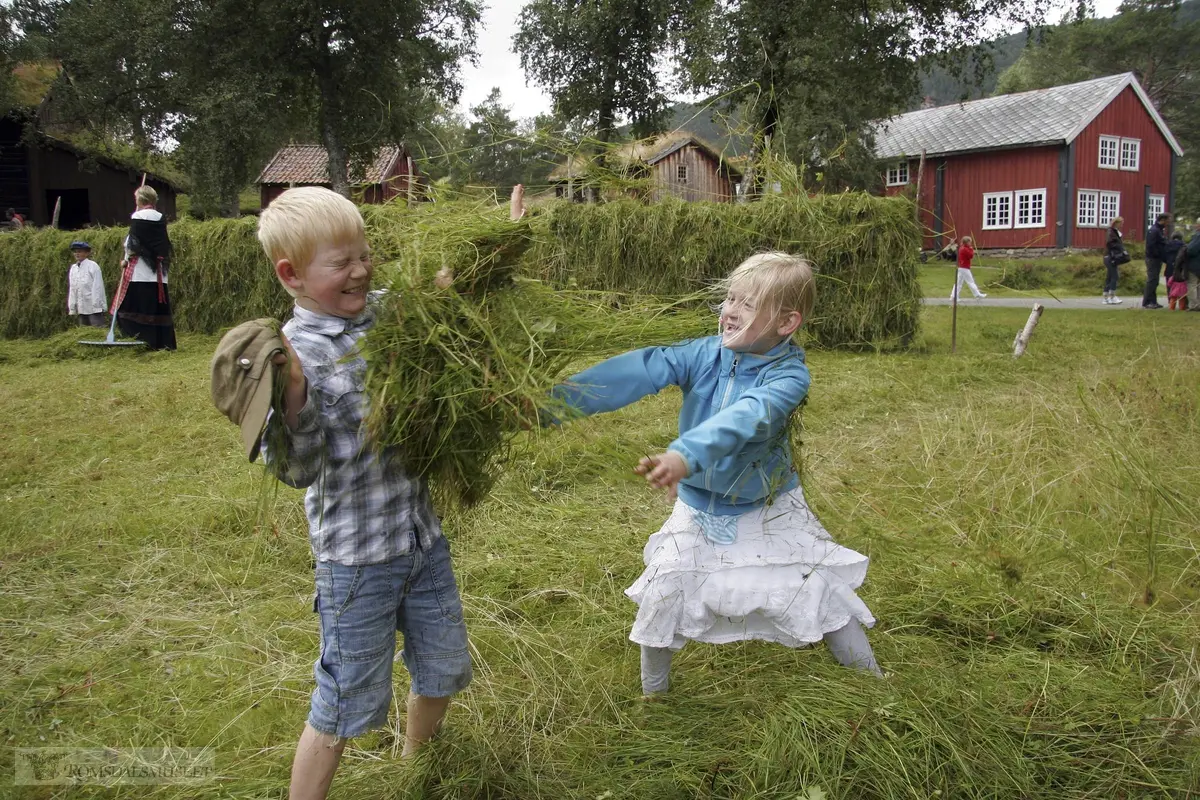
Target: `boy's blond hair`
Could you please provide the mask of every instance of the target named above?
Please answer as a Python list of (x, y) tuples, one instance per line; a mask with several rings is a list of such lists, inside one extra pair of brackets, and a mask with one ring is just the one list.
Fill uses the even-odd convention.
[(774, 318), (791, 311), (799, 312), (803, 321), (807, 322), (815, 304), (816, 297), (814, 272), (811, 264), (805, 257), (776, 251), (759, 253), (749, 257), (733, 271), (723, 283), (722, 288), (726, 291), (735, 286), (754, 304), (757, 314), (767, 314)]
[(155, 206), (158, 200), (158, 196), (156, 191), (153, 187), (146, 185), (141, 185), (135, 191), (135, 200), (138, 205), (145, 206)]
[(296, 272), (301, 275), (311, 262), (319, 246), (326, 243), (349, 244), (365, 239), (364, 223), (358, 208), (348, 199), (329, 189), (321, 187), (298, 187), (286, 190), (271, 202), (259, 217), (257, 236), (273, 265), (284, 259), (288, 260)]

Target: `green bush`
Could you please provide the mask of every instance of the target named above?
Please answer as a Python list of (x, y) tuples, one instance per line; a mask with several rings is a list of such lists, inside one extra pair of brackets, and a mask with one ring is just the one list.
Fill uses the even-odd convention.
[[(915, 333), (920, 305), (915, 258), (920, 240), (909, 201), (855, 193), (807, 198), (772, 197), (752, 204), (617, 201), (594, 205), (552, 203), (532, 211), (530, 222), (534, 243), (520, 264), (523, 273), (561, 287), (661, 295), (684, 295), (715, 283), (755, 250), (778, 249), (807, 254), (818, 271), (817, 311), (805, 326), (811, 340), (826, 346), (865, 346), (907, 342)], [(285, 317), (291, 302), (275, 278), (254, 235), (256, 219), (181, 220), (170, 227), (176, 255), (169, 276), (176, 325), (181, 331), (213, 332), (257, 316)], [(65, 309), (71, 240), (86, 237), (105, 275), (110, 302), (116, 285), (125, 227), (72, 232), (35, 228), (0, 236), (0, 337), (48, 336), (69, 326)], [(406, 236), (444, 214), (442, 204), (407, 209), (402, 205), (364, 206), (368, 237), (378, 264), (407, 256)]]

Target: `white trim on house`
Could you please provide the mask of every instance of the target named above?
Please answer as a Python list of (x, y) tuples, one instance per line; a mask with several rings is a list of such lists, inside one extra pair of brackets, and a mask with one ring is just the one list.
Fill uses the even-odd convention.
[(1149, 194), (1149, 204), (1147, 210), (1147, 216), (1152, 225), (1159, 214), (1166, 213), (1166, 196), (1161, 194)]
[[(1098, 167), (1101, 169), (1118, 170), (1120, 165), (1121, 145), (1120, 137), (1109, 135), (1099, 135), (1098, 140)], [(1109, 158), (1106, 160), (1106, 153)]]
[(1065, 143), (1069, 145), (1115, 100), (1126, 87), (1132, 87), (1148, 113), (1177, 156), (1182, 156), (1183, 152), (1178, 142), (1172, 134), (1135, 77), (1133, 73), (1126, 73), (1123, 81), (1114, 88), (1103, 102), (1099, 103), (1085, 116), (1080, 124), (1065, 138)]
[[(1122, 137), (1120, 141), (1120, 152), (1119, 161), (1121, 170), (1135, 172), (1139, 171), (1140, 165), (1140, 139), (1135, 139)], [(1133, 145), (1131, 151), (1133, 156), (1131, 165), (1126, 167), (1126, 149), (1128, 145)]]
[[(1044, 228), (1046, 224), (1046, 188), (1020, 190), (1014, 191), (1013, 210), (1013, 228)], [(1025, 222), (1021, 221), (1023, 215), (1027, 217)], [(1023, 208), (1023, 202), (1028, 205)]]
[[(1097, 227), (1108, 227), (1115, 218), (1121, 216), (1120, 207), (1121, 192), (1098, 191), (1097, 218)], [(1106, 201), (1108, 201), (1109, 210), (1106, 212)]]
[(1097, 227), (1099, 208), (1099, 194), (1097, 190), (1079, 189), (1077, 193), (1076, 214), (1076, 227)]
[[(993, 230), (1008, 229), (1012, 227), (1013, 211), (1013, 192), (983, 193), (983, 212), (982, 229), (987, 230)], [(992, 202), (993, 207), (992, 211), (993, 221), (989, 224), (989, 202)]]
[(903, 162), (887, 167), (886, 176), (886, 183), (888, 187), (907, 185), (909, 181), (908, 161), (902, 161)]

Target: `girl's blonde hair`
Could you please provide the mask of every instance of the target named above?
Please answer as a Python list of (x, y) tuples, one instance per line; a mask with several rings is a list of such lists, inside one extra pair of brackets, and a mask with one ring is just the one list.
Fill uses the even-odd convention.
[(257, 236), (273, 266), (282, 259), (288, 260), (296, 272), (302, 275), (312, 261), (317, 249), (324, 244), (352, 244), (365, 238), (364, 223), (358, 208), (348, 199), (329, 189), (321, 187), (298, 187), (285, 190), (260, 213)]
[(153, 187), (146, 185), (141, 185), (135, 191), (135, 200), (138, 205), (145, 206), (155, 206), (158, 200), (158, 196), (156, 191)]
[(721, 288), (726, 292), (735, 285), (754, 305), (757, 314), (767, 313), (773, 318), (792, 311), (799, 312), (803, 321), (807, 322), (815, 304), (816, 297), (814, 272), (811, 263), (803, 256), (774, 251), (754, 254), (744, 261), (722, 282)]

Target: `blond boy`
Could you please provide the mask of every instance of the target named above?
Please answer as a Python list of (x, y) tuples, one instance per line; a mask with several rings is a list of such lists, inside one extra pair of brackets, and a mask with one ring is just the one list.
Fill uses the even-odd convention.
[[(463, 613), (449, 552), (424, 481), (404, 473), (393, 451), (373, 449), (363, 438), (365, 362), (356, 345), (375, 320), (369, 292), (372, 268), (360, 213), (350, 201), (325, 188), (308, 187), (285, 190), (261, 215), (257, 233), (283, 287), (295, 298), (294, 316), (283, 328), (289, 355), (283, 419), (270, 417), (262, 448), (265, 460), (285, 484), (307, 488), (305, 503), (315, 564), (316, 610), (321, 620), (321, 650), (314, 667), (316, 686), (293, 764), (290, 795), (292, 799), (325, 797), (347, 739), (385, 725), (392, 696), (392, 666), (398, 629), (404, 635), (403, 659), (411, 675), (404, 753), (408, 755), (435, 734), (452, 696), (467, 686), (472, 676)], [(272, 426), (281, 426), (287, 452), (271, 452)]]

